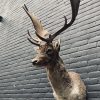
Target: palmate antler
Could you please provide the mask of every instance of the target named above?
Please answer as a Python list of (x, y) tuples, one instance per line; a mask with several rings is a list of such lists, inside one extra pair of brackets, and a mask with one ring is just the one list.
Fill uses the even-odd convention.
[(54, 38), (60, 34), (62, 32), (71, 26), (75, 20), (78, 13), (79, 6), (80, 2), (80, 0), (70, 0), (72, 11), (72, 18), (70, 22), (68, 23), (67, 24), (67, 20), (66, 16), (64, 16), (65, 22), (64, 26), (62, 28), (52, 35), (50, 34), (48, 38), (44, 38), (45, 35), (49, 33), (45, 30), (44, 29), (41, 23), (37, 18), (37, 17), (32, 15), (28, 10), (25, 4), (24, 7), (23, 7), (25, 11), (30, 18), (33, 24), (36, 31), (37, 32), (35, 32), (39, 39), (48, 43), (51, 43), (54, 39)]
[[(29, 12), (29, 11), (25, 4), (24, 4), (23, 8), (25, 11), (27, 15), (28, 15), (32, 22), (35, 29), (35, 32), (37, 36), (40, 35), (38, 36), (44, 37), (44, 36), (48, 34), (48, 30), (47, 32), (43, 27), (42, 24), (38, 19), (36, 16)], [(29, 40), (29, 41), (34, 44), (38, 46), (41, 45), (38, 43), (42, 40), (38, 38), (38, 39), (33, 38), (30, 34), (28, 29), (28, 35), (31, 37), (27, 39)], [(45, 38), (43, 38), (43, 39), (44, 39)]]
[(54, 38), (62, 32), (71, 26), (75, 20), (78, 13), (79, 6), (80, 2), (80, 0), (70, 0), (71, 4), (72, 12), (72, 18), (70, 22), (68, 23), (67, 24), (67, 20), (66, 16), (64, 16), (65, 22), (64, 26), (62, 28), (52, 35), (50, 40), (53, 41)]

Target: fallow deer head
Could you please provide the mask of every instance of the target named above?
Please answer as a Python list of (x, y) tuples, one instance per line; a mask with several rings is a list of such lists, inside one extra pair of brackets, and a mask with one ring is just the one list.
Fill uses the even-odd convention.
[[(43, 27), (42, 24), (38, 19), (37, 17), (31, 14), (25, 4), (23, 7), (23, 8), (27, 14), (30, 18), (33, 24), (35, 31), (35, 33), (38, 38), (36, 39), (34, 39), (30, 34), (28, 30), (28, 34), (30, 38), (27, 39), (33, 44), (37, 46), (38, 46), (37, 52), (37, 56), (32, 60), (33, 65), (37, 65), (42, 66), (48, 65), (49, 63), (56, 62), (57, 59), (59, 59), (60, 43), (58, 40), (57, 42), (53, 41), (55, 38), (57, 36), (62, 32), (71, 26), (75, 20), (78, 13), (79, 6), (80, 2), (80, 0), (70, 0), (72, 11), (72, 18), (70, 22), (68, 23), (67, 24), (67, 19), (64, 15), (65, 22), (64, 26), (62, 28), (52, 35), (51, 34), (47, 37), (49, 38), (45, 38), (45, 34), (46, 35), (48, 34), (48, 30), (47, 32)], [(43, 44), (41, 44), (41, 41), (45, 43)]]

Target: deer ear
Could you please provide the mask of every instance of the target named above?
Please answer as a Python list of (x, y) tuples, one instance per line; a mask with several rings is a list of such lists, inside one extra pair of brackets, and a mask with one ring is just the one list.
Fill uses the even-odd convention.
[(60, 50), (60, 39), (58, 39), (54, 44), (55, 49), (59, 52)]

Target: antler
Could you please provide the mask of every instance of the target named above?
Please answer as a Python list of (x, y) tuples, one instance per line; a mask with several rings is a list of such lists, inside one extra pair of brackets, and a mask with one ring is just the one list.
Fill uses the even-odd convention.
[[(29, 35), (28, 39), (31, 43), (35, 45), (40, 46), (39, 40), (34, 39), (30, 34), (28, 29), (28, 35)], [(30, 37), (30, 38), (29, 39), (29, 37)]]
[(51, 36), (51, 40), (50, 38), (51, 41), (58, 35), (72, 25), (75, 20), (78, 13), (79, 6), (80, 2), (80, 0), (70, 0), (72, 11), (72, 18), (70, 22), (68, 23), (67, 24), (67, 20), (66, 16), (64, 16), (65, 22), (64, 26), (54, 34), (52, 35)]
[(66, 16), (64, 16), (65, 22), (64, 26), (62, 28), (52, 35), (49, 35), (49, 37), (45, 39), (44, 36), (49, 33), (45, 30), (44, 29), (41, 23), (37, 18), (38, 17), (34, 16), (29, 12), (27, 7), (26, 6), (25, 4), (23, 7), (24, 9), (27, 14), (30, 18), (36, 31), (37, 32), (35, 32), (39, 39), (42, 39), (40, 40), (44, 41), (48, 43), (51, 43), (56, 36), (57, 36), (62, 32), (71, 26), (75, 20), (78, 13), (79, 6), (80, 2), (80, 0), (70, 0), (72, 11), (72, 18), (70, 22), (68, 23), (67, 24), (67, 20)]
[[(42, 38), (47, 34), (49, 33), (45, 30), (44, 29), (41, 22), (37, 19), (37, 17), (31, 14), (28, 9), (26, 5), (24, 4), (23, 8), (28, 16), (29, 16), (31, 20), (36, 31), (37, 32), (35, 32), (38, 37), (43, 41), (47, 42), (45, 38)], [(33, 39), (32, 38), (30, 34), (29, 35), (29, 30), (28, 32), (29, 37), (30, 36), (32, 40), (35, 40), (37, 40), (35, 39)], [(30, 40), (32, 44), (34, 42), (32, 41), (28, 38), (29, 40), (29, 42)], [(36, 41), (35, 41), (35, 43), (36, 45)], [(39, 41), (40, 41), (40, 40), (39, 39)]]

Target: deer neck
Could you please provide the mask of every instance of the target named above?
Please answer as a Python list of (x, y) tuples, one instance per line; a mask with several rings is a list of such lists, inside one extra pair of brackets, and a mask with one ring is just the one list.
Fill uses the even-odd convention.
[(70, 86), (71, 80), (67, 71), (64, 66), (64, 64), (61, 58), (59, 57), (60, 58), (53, 60), (55, 61), (51, 61), (53, 62), (46, 67), (47, 69), (47, 75), (52, 87), (55, 92), (56, 90), (56, 92), (60, 90), (61, 91), (68, 87), (68, 89), (71, 85)]

